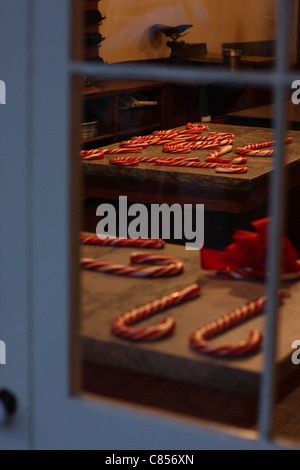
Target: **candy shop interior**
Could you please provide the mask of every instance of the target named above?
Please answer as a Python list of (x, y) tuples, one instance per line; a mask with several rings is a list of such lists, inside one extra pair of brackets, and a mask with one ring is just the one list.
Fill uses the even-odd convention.
[[(282, 46), (278, 43), (279, 15), (277, 2), (272, 0), (238, 1), (158, 0), (133, 2), (89, 1), (84, 32), (84, 59), (87, 64), (100, 63), (107, 70), (117, 71), (119, 66), (127, 66), (118, 77), (117, 72), (102, 78), (86, 75), (83, 80), (81, 157), (83, 180), (83, 203), (81, 233), (82, 331), (84, 358), (83, 386), (90, 391), (127, 402), (224, 425), (257, 430), (261, 376), (264, 362), (267, 298), (270, 267), (276, 269), (276, 256), (268, 258), (273, 210), (282, 220), (281, 256), (277, 261), (282, 266), (277, 285), (279, 297), (274, 296), (278, 314), (277, 345), (273, 386), (275, 413), (273, 431), (300, 438), (294, 425), (283, 424), (286, 402), (300, 397), (300, 389), (295, 387), (300, 375), (290, 355), (300, 332), (298, 316), (300, 235), (297, 217), (300, 193), (299, 130), (298, 83), (291, 83), (281, 99), (276, 88), (276, 73), (298, 71), (300, 35), (298, 1), (293, 4), (288, 37)], [(279, 152), (285, 169), (279, 172), (282, 185), (281, 199), (273, 187), (272, 172)], [(99, 12), (95, 26), (91, 26), (92, 8)]]
[[(0, 111), (11, 113), (1, 122), (7, 176), (0, 174), (1, 201), (10, 201), (11, 209), (0, 203), (0, 218), (5, 222), (0, 249), (0, 364), (3, 384), (18, 393), (20, 410), (15, 431), (22, 433), (28, 418), (34, 429), (34, 446), (83, 447), (187, 449), (200, 448), (300, 448), (300, 221), (300, 0), (62, 0), (55, 2), (16, 0), (21, 8), (16, 31), (5, 26), (14, 15), (11, 1), (5, 0), (0, 8), (0, 38), (0, 59), (4, 44), (9, 44), (20, 70), (16, 75), (12, 59), (1, 62), (8, 75), (0, 77), (7, 86), (7, 100), (0, 96)], [(14, 294), (5, 286), (14, 284)], [(2, 410), (0, 385), (0, 425)]]

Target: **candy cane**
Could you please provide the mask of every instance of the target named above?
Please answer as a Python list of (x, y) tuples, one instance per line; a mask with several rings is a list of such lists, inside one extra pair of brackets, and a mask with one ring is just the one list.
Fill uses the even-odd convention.
[(247, 162), (247, 158), (243, 156), (239, 157), (231, 158), (224, 158), (210, 157), (206, 157), (205, 160), (209, 162), (211, 162), (223, 164), (243, 164)]
[(154, 314), (165, 310), (171, 307), (192, 299), (199, 295), (200, 291), (200, 287), (196, 284), (193, 284), (183, 289), (177, 291), (164, 296), (146, 304), (140, 307), (135, 308), (113, 320), (111, 327), (112, 333), (121, 338), (136, 341), (143, 341), (156, 340), (166, 336), (175, 330), (176, 323), (172, 318), (168, 317), (161, 321), (158, 325), (141, 328), (129, 326)]
[(127, 141), (123, 141), (119, 142), (120, 147), (125, 147), (127, 148), (134, 147), (132, 148), (137, 147), (148, 148), (149, 144), (146, 142), (142, 142), (140, 141), (137, 145), (134, 141), (128, 140)]
[(216, 151), (209, 154), (205, 157), (206, 159), (212, 157), (216, 158), (220, 157), (220, 156), (230, 152), (232, 150), (232, 146), (231, 145), (227, 145), (225, 146), (219, 150)]
[(242, 149), (241, 147), (235, 150), (238, 155), (252, 156), (265, 157), (269, 157), (275, 155), (276, 151), (274, 149), (266, 150), (252, 150)]
[(138, 166), (140, 162), (140, 160), (136, 158), (132, 157), (133, 158), (128, 157), (128, 158), (117, 157), (117, 158), (110, 159), (109, 163), (112, 164), (122, 166)]
[(212, 149), (218, 149), (220, 148), (220, 144), (216, 141), (198, 141), (193, 143), (192, 144), (190, 148), (191, 148), (191, 150)]
[(175, 140), (174, 140), (166, 142), (163, 146), (163, 149), (171, 148), (190, 148), (194, 145), (193, 144), (192, 142), (188, 142), (179, 140), (180, 141)]
[(96, 154), (100, 152), (100, 154), (103, 150), (104, 149), (97, 148), (96, 149), (84, 150), (81, 151), (81, 155), (87, 155)]
[[(109, 160), (109, 163), (116, 165), (125, 166), (136, 166), (140, 164), (138, 163), (156, 163), (158, 157), (117, 157)], [(173, 161), (182, 160), (182, 157), (160, 157), (160, 160), (167, 161)], [(184, 160), (191, 161), (199, 161), (199, 158), (196, 156), (187, 156)]]
[(207, 130), (210, 128), (207, 125), (195, 123), (188, 122), (186, 125), (186, 128), (201, 132), (205, 130)]
[(158, 165), (180, 166), (185, 167), (205, 168), (208, 169), (212, 168), (219, 172), (228, 173), (245, 173), (248, 171), (247, 167), (243, 167), (235, 165), (229, 165), (209, 162), (189, 161), (181, 159), (171, 159), (168, 161), (158, 158), (154, 163)]
[(179, 134), (175, 136), (174, 135), (174, 139), (179, 140), (191, 141), (194, 140), (201, 140), (199, 135), (195, 134)]
[(148, 254), (132, 253), (130, 257), (130, 263), (143, 264), (158, 265), (160, 266), (153, 266), (143, 267), (131, 266), (113, 263), (87, 258), (81, 258), (80, 261), (81, 267), (94, 271), (117, 275), (137, 277), (161, 277), (177, 275), (182, 273), (184, 268), (183, 263), (178, 259), (168, 256), (152, 254)]
[(159, 145), (170, 144), (170, 142), (175, 143), (175, 144), (178, 143), (182, 143), (182, 140), (170, 139), (163, 138), (158, 141), (153, 143), (153, 145)]
[(215, 141), (218, 142), (220, 146), (228, 145), (232, 145), (234, 142), (235, 141), (231, 138), (227, 138), (225, 139), (220, 140), (218, 139)]
[(218, 166), (215, 170), (216, 172), (221, 173), (234, 173), (239, 174), (246, 173), (248, 172), (248, 168), (243, 166), (233, 165), (218, 165)]
[(104, 153), (102, 152), (98, 152), (93, 154), (83, 155), (81, 153), (81, 159), (84, 160), (99, 160), (104, 158)]
[(191, 161), (179, 159), (178, 160), (172, 159), (168, 161), (158, 158), (154, 163), (158, 165), (181, 166), (199, 168), (211, 168), (215, 169), (219, 173), (247, 173), (248, 169), (246, 166), (230, 165), (222, 164), (218, 163), (204, 162)]
[[(251, 144), (241, 146), (236, 149), (236, 153), (239, 154), (243, 155), (260, 156), (271, 156), (275, 154), (275, 150), (260, 150), (272, 146), (276, 144), (276, 140), (269, 140), (271, 141), (267, 141)], [(292, 139), (289, 137), (283, 140), (287, 144), (291, 143)]]
[(146, 239), (138, 238), (140, 239), (124, 238), (100, 238), (97, 236), (85, 235), (81, 234), (80, 237), (80, 243), (88, 245), (104, 246), (127, 247), (152, 248), (158, 249), (160, 248), (164, 248), (165, 244), (165, 241), (161, 239)]
[(234, 138), (234, 134), (230, 133), (222, 132), (220, 132), (213, 131), (209, 133), (209, 136), (221, 136), (223, 138)]
[(123, 147), (121, 148), (105, 149), (102, 149), (105, 155), (108, 154), (108, 155), (113, 154), (119, 154), (132, 153), (136, 153), (141, 152), (145, 148), (138, 146), (134, 147), (128, 148)]
[(159, 137), (157, 137), (151, 134), (147, 135), (141, 136), (135, 136), (131, 137), (131, 139), (129, 140), (133, 141), (137, 140), (146, 141), (159, 140)]
[[(190, 337), (189, 343), (191, 347), (198, 351), (208, 355), (222, 357), (238, 356), (257, 351), (261, 346), (263, 338), (262, 334), (258, 331), (251, 331), (249, 334), (247, 339), (238, 343), (234, 343), (223, 345), (217, 345), (211, 342), (208, 342), (207, 339), (212, 337), (227, 330), (233, 326), (239, 324), (245, 320), (253, 317), (264, 310), (267, 300), (266, 296), (261, 296), (255, 300), (240, 307), (230, 312), (216, 320), (209, 323), (197, 329)], [(285, 297), (285, 293), (281, 290), (278, 295), (281, 299)]]

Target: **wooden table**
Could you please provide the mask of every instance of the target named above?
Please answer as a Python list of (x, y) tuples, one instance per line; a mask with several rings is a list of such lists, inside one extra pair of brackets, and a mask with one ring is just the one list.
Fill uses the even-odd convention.
[[(84, 360), (129, 371), (140, 372), (155, 377), (162, 377), (219, 390), (245, 394), (255, 394), (258, 389), (263, 356), (261, 351), (245, 357), (226, 359), (206, 356), (190, 348), (188, 338), (195, 329), (264, 294), (266, 289), (262, 281), (235, 280), (200, 269), (200, 251), (188, 251), (183, 247), (167, 244), (161, 253), (179, 258), (183, 261), (185, 270), (183, 274), (158, 279), (134, 278), (116, 276), (85, 270), (81, 270), (81, 332)], [(172, 316), (176, 322), (176, 330), (170, 337), (154, 342), (145, 342), (135, 343), (114, 336), (109, 329), (113, 319), (131, 309), (140, 306), (161, 296), (185, 287), (193, 283), (198, 283), (201, 287), (200, 297), (176, 306), (166, 312), (160, 312), (138, 324), (145, 326), (157, 323), (166, 316)], [(299, 367), (291, 363), (291, 343), (300, 336), (297, 332), (300, 296), (299, 281), (293, 281), (282, 285), (291, 295), (284, 300), (279, 312), (279, 330), (277, 363), (279, 376), (282, 380), (299, 371)], [(128, 264), (130, 254), (133, 250), (129, 248), (115, 248), (88, 246), (81, 246), (81, 255), (113, 262)], [(214, 342), (221, 344), (239, 341), (245, 338), (250, 330), (255, 329), (263, 331), (265, 316), (261, 314), (214, 338)], [(153, 253), (150, 249), (141, 251)]]
[[(238, 228), (249, 229), (251, 221), (264, 216), (268, 213), (268, 196), (270, 176), (272, 169), (273, 158), (249, 157), (247, 162), (248, 172), (244, 174), (220, 174), (211, 169), (201, 169), (177, 167), (165, 167), (147, 163), (141, 164), (136, 167), (122, 167), (109, 164), (109, 157), (105, 157), (102, 161), (82, 161), (82, 166), (84, 178), (84, 197), (99, 200), (118, 200), (119, 196), (127, 196), (128, 201), (139, 202), (147, 204), (156, 203), (204, 204), (205, 210), (205, 241), (209, 247), (222, 248), (230, 242), (233, 231)], [(292, 143), (286, 146), (286, 158), (288, 207), (287, 214), (287, 232), (300, 252), (300, 232), (298, 220), (300, 193), (300, 135), (296, 130), (288, 133), (293, 139)], [(239, 145), (258, 142), (272, 139), (272, 129), (238, 126), (209, 124), (210, 130), (228, 132), (235, 134), (234, 149)], [(143, 155), (160, 156), (162, 151), (160, 146), (151, 146), (143, 151)], [(94, 231), (97, 223), (96, 216), (90, 224), (84, 224), (83, 229)], [(203, 161), (209, 150), (193, 151)], [(235, 156), (234, 150), (226, 156)], [(120, 144), (113, 144), (111, 148), (116, 148)]]
[[(85, 196), (103, 199), (118, 199), (120, 195), (127, 195), (128, 200), (147, 203), (204, 203), (207, 210), (237, 214), (244, 213), (267, 201), (270, 172), (272, 168), (272, 158), (249, 157), (247, 162), (248, 172), (244, 174), (221, 174), (209, 169), (158, 166), (154, 164), (143, 163), (136, 167), (117, 166), (109, 164), (109, 156), (102, 160), (86, 161), (82, 163), (85, 184), (84, 189)], [(240, 145), (264, 141), (272, 138), (271, 129), (236, 126), (209, 124), (210, 130), (234, 133), (235, 137), (233, 150)], [(300, 136), (298, 132), (290, 131), (293, 142), (286, 147), (287, 153), (286, 166), (289, 176), (289, 189), (300, 184)], [(150, 146), (141, 153), (146, 156), (167, 156), (162, 151), (160, 146)], [(210, 150), (197, 150), (188, 155), (197, 155), (202, 161)], [(224, 157), (232, 157), (236, 154), (232, 151)], [(118, 148), (120, 144), (115, 144), (108, 147)], [(132, 153), (126, 155), (137, 155)]]

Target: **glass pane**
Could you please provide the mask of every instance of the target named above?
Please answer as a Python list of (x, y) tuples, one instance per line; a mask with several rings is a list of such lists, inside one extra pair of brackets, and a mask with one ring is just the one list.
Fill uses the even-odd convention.
[[(270, 141), (274, 140), (274, 96), (272, 88), (272, 71), (276, 63), (277, 29), (277, 1), (180, 2), (109, 2), (102, 0), (101, 4), (89, 1), (85, 15), (84, 56), (85, 61), (176, 67), (182, 70), (215, 70), (215, 80), (184, 80), (184, 75), (175, 80), (125, 80), (121, 77), (110, 81), (83, 75), (81, 98), (81, 165), (83, 180), (80, 258), (82, 367), (82, 389), (106, 397), (199, 419), (254, 430), (258, 428), (258, 400), (264, 349), (267, 242), (264, 236), (269, 226), (270, 207), (269, 198), (270, 179), (274, 158)], [(289, 379), (285, 366), (291, 353), (290, 340), (285, 339), (277, 359), (282, 370), (281, 382)], [(293, 15), (291, 65), (297, 66), (297, 25)], [(297, 158), (297, 130), (293, 127), (289, 135), (293, 139), (287, 150), (292, 155), (291, 170)], [(258, 87), (254, 73), (270, 72), (270, 82)], [(102, 242), (105, 237), (125, 237), (127, 245), (120, 246), (111, 241)], [(236, 79), (243, 72), (251, 72), (254, 79), (237, 84)], [(221, 72), (232, 72), (232, 82), (216, 80)], [(161, 259), (151, 260), (154, 255), (171, 264), (157, 266)], [(138, 264), (140, 256), (130, 256), (137, 250), (145, 264)], [(255, 144), (269, 142), (268, 146), (256, 149)], [(283, 312), (287, 313), (289, 304), (284, 298)], [(166, 316), (172, 319), (157, 327)], [(264, 149), (265, 155), (254, 154)], [(150, 240), (141, 245), (141, 238)], [(170, 309), (161, 308), (170, 302)], [(258, 332), (249, 337), (251, 330)], [(176, 292), (176, 296), (164, 297)]]

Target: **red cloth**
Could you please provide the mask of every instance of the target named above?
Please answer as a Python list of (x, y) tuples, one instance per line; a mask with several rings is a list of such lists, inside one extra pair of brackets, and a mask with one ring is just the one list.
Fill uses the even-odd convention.
[[(236, 230), (233, 236), (233, 242), (222, 251), (204, 248), (200, 251), (201, 261), (201, 267), (205, 270), (214, 270), (227, 272), (243, 270), (247, 270), (247, 277), (264, 278), (266, 275), (266, 259), (268, 235), (268, 230), (270, 218), (264, 218), (252, 222), (252, 226), (255, 228), (256, 232), (252, 232), (243, 230)], [(297, 264), (298, 254), (288, 237), (284, 236), (281, 240), (282, 258), (282, 273), (290, 273), (299, 272), (300, 267), (298, 262)]]

